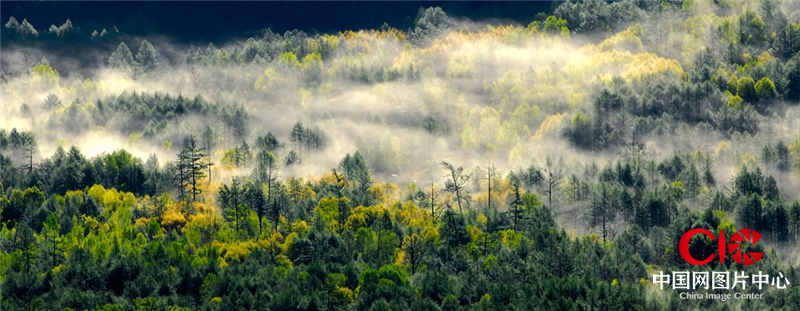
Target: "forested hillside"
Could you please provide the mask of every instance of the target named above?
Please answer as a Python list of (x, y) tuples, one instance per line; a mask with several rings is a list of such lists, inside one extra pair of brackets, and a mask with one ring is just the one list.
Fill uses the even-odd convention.
[[(438, 7), (421, 8), (411, 29), (382, 28), (323, 33), (261, 31), (261, 35), (216, 45), (190, 46), (162, 36), (134, 36), (113, 24), (94, 30), (73, 19), (39, 30), (24, 16), (3, 16), (0, 90), (0, 310), (658, 310), (800, 309), (799, 288), (748, 287), (740, 292), (764, 294), (761, 299), (723, 301), (679, 298), (680, 291), (659, 287), (651, 276), (662, 271), (762, 271), (799, 284), (800, 190), (800, 1), (781, 0), (602, 1), (558, 2), (523, 25), (454, 17)], [(746, 249), (766, 254), (755, 265), (741, 265), (729, 256), (700, 267), (688, 264), (678, 252), (680, 237), (695, 227), (732, 237), (742, 227), (759, 231), (763, 238)], [(699, 237), (691, 240), (690, 253), (697, 259), (717, 253), (717, 241)]]

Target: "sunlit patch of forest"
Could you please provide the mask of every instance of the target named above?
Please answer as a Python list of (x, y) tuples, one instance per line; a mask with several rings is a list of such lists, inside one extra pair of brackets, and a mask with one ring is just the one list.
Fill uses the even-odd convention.
[[(37, 30), (24, 16), (3, 16), (0, 96), (0, 310), (597, 310), (800, 309), (800, 289), (746, 289), (765, 294), (760, 300), (681, 300), (671, 289), (661, 290), (650, 281), (656, 271), (762, 271), (800, 283), (797, 242), (800, 232), (800, 2), (787, 0), (584, 1), (556, 2), (553, 12), (537, 14), (525, 25), (480, 22), (454, 17), (435, 7), (421, 9), (412, 29), (381, 28), (316, 35), (297, 30), (278, 34), (267, 29), (257, 36), (220, 45), (185, 45), (163, 37), (136, 37), (113, 25), (97, 29), (82, 28), (79, 19)], [(678, 239), (692, 227), (731, 234), (744, 227), (760, 231), (764, 238), (749, 249), (767, 253), (755, 266), (713, 261), (702, 268), (689, 265), (678, 253)], [(716, 241), (697, 237), (689, 250), (699, 259), (717, 251)]]

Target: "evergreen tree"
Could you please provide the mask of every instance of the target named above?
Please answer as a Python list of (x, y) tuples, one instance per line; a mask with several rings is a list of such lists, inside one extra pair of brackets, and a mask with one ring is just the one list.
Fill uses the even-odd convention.
[(110, 67), (125, 70), (131, 70), (137, 65), (133, 55), (131, 51), (128, 47), (124, 42), (120, 42), (115, 51), (109, 56), (108, 60), (108, 64)]
[(282, 147), (280, 143), (274, 135), (269, 131), (265, 136), (256, 138), (256, 147), (262, 150), (270, 152), (274, 152), (281, 147)]
[(795, 201), (791, 206), (789, 210), (789, 220), (790, 232), (792, 233), (794, 241), (800, 240), (800, 201)]
[(267, 216), (268, 204), (267, 205), (268, 199), (264, 195), (264, 193), (260, 183), (253, 182), (249, 182), (245, 187), (246, 189), (244, 194), (245, 200), (251, 209), (255, 211), (258, 216), (259, 232), (258, 236), (261, 237), (262, 232), (262, 221), (265, 216)]
[(605, 242), (610, 230), (610, 225), (616, 217), (618, 209), (616, 199), (616, 189), (612, 186), (605, 183), (601, 182), (596, 190), (591, 202), (591, 210), (590, 208), (591, 218), (590, 225), (595, 226), (601, 226), (602, 238)]
[(223, 185), (219, 190), (217, 196), (225, 218), (234, 221), (234, 229), (237, 233), (241, 228), (243, 219), (246, 215), (244, 206), (245, 194), (245, 188), (241, 186), (238, 179), (234, 178), (233, 182), (229, 185)]
[(521, 190), (521, 182), (518, 177), (517, 177), (512, 174), (511, 178), (512, 195), (510, 198), (509, 207), (509, 211), (511, 215), (513, 227), (511, 228), (515, 231), (517, 231), (519, 227), (518, 226), (521, 220), (523, 213), (521, 209), (521, 205), (523, 204)]
[[(161, 65), (160, 55), (153, 45), (147, 40), (142, 40), (139, 46), (139, 48), (135, 56), (135, 60), (141, 68), (145, 71), (149, 71), (153, 70), (157, 68)], [(127, 55), (122, 57), (127, 59)], [(123, 50), (121, 53), (125, 53)]]
[(40, 34), (39, 33), (35, 28), (27, 19), (23, 19), (23, 20), (19, 25), (17, 29), (18, 33), (22, 35), (24, 37), (36, 37)]
[(684, 173), (684, 177), (686, 188), (686, 193), (687, 197), (692, 199), (696, 197), (698, 194), (701, 184), (700, 176), (693, 162), (689, 167)]
[(183, 147), (178, 154), (177, 176), (178, 180), (178, 185), (181, 191), (181, 197), (186, 199), (186, 190), (191, 196), (191, 202), (197, 201), (197, 196), (201, 191), (199, 184), (205, 176), (205, 171), (210, 164), (206, 159), (206, 155), (198, 146), (194, 137), (190, 135), (184, 141)]

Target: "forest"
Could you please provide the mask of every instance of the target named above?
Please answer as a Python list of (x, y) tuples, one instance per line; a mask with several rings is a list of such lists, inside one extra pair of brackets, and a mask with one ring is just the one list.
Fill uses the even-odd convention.
[[(24, 16), (2, 16), (0, 67), (0, 310), (800, 310), (800, 287), (749, 287), (729, 291), (763, 294), (760, 299), (682, 299), (683, 290), (659, 287), (651, 276), (663, 271), (719, 271), (779, 274), (800, 285), (800, 35), (800, 0), (560, 1), (522, 24), (501, 20), (481, 21), (450, 15), (439, 7), (422, 6), (409, 29), (384, 26), (327, 33), (262, 30), (257, 36), (232, 38), (224, 43), (188, 44), (166, 37), (132, 35), (121, 25), (87, 25), (78, 20), (40, 21)], [(680, 236), (697, 227), (731, 237), (743, 227), (761, 232), (761, 240), (744, 247), (766, 255), (754, 265), (743, 265), (728, 257), (700, 266), (689, 265), (679, 253)], [(696, 259), (717, 253), (717, 241), (697, 235), (688, 248)]]

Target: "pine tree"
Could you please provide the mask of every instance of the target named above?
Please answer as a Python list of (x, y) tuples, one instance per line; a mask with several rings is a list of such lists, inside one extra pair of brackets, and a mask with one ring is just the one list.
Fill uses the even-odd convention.
[(241, 226), (241, 220), (245, 217), (244, 209), (242, 208), (246, 190), (241, 186), (239, 180), (235, 178), (234, 179), (231, 185), (223, 185), (218, 192), (218, 200), (223, 211), (223, 213), (226, 219), (230, 219), (234, 221), (234, 230), (238, 232)]
[[(204, 130), (202, 135), (203, 145), (205, 150), (205, 154), (207, 155), (209, 162), (211, 164), (211, 157), (213, 153), (213, 150), (216, 146), (215, 138), (214, 133), (210, 126), (207, 125)], [(212, 165), (210, 165), (208, 167), (208, 173), (207, 177), (209, 182), (211, 181), (212, 175), (211, 169)]]
[(13, 16), (10, 16), (6, 24), (5, 23), (5, 28), (11, 30), (18, 31), (20, 24), (17, 19)]
[(269, 152), (273, 152), (282, 147), (280, 143), (274, 135), (269, 131), (265, 136), (256, 138), (256, 147), (262, 150), (268, 151)]
[(424, 241), (417, 232), (414, 232), (404, 237), (401, 245), (406, 254), (405, 259), (409, 263), (411, 270), (412, 275), (416, 273), (424, 255), (425, 249)]
[(790, 231), (793, 235), (793, 238), (796, 240), (800, 239), (800, 201), (794, 202), (789, 210), (789, 221)]
[(258, 155), (258, 161), (255, 173), (257, 179), (261, 184), (265, 184), (267, 188), (266, 206), (270, 209), (270, 215), (273, 220), (274, 229), (277, 229), (278, 220), (280, 216), (280, 212), (277, 205), (277, 200), (273, 193), (273, 187), (277, 178), (275, 177), (275, 173), (277, 160), (275, 156), (272, 152), (265, 150), (261, 150)]
[(198, 146), (194, 137), (191, 135), (185, 139), (183, 148), (178, 155), (178, 164), (177, 168), (178, 172), (179, 187), (181, 191), (181, 197), (185, 200), (187, 188), (193, 202), (197, 200), (197, 195), (201, 193), (201, 190), (198, 186), (199, 182), (206, 176), (205, 171), (211, 164), (207, 161), (205, 153)]
[(553, 195), (557, 188), (562, 178), (562, 170), (559, 168), (554, 168), (554, 165), (549, 158), (547, 161), (547, 166), (549, 166), (545, 169), (546, 183), (546, 191), (548, 198), (548, 207), (552, 212), (553, 208)]
[(706, 185), (711, 186), (715, 185), (716, 182), (712, 172), (711, 171), (710, 157), (706, 157), (705, 162), (704, 178), (703, 178)]
[(297, 153), (293, 150), (292, 150), (287, 153), (285, 157), (284, 164), (287, 167), (300, 163), (300, 159)]
[(113, 53), (109, 56), (108, 61), (108, 65), (114, 68), (126, 70), (130, 70), (137, 64), (131, 51), (125, 43), (121, 42)]
[(609, 225), (616, 218), (617, 205), (614, 198), (615, 196), (615, 190), (609, 185), (603, 182), (601, 182), (598, 189), (593, 198), (591, 204), (591, 220), (590, 222), (592, 226), (600, 225), (603, 241), (606, 241), (609, 231)]
[(22, 34), (24, 36), (30, 36), (37, 37), (39, 33), (35, 28), (27, 19), (23, 19), (22, 23), (19, 25), (18, 29), (18, 33)]
[(59, 26), (53, 25), (50, 26), (49, 31), (50, 33), (55, 34), (58, 38), (62, 37), (73, 30), (73, 26), (71, 21), (70, 19), (66, 19), (65, 23)]
[(296, 148), (298, 148), (304, 144), (305, 132), (305, 130), (301, 122), (296, 122), (298, 123), (295, 123), (291, 130), (290, 135), (290, 141), (295, 144), (296, 144)]
[(61, 257), (62, 251), (63, 251), (60, 245), (61, 239), (59, 235), (60, 227), (56, 214), (52, 213), (45, 220), (43, 232), (44, 238), (42, 241), (45, 252), (50, 259), (50, 267), (52, 268), (57, 266)]
[(520, 221), (522, 217), (522, 209), (520, 208), (523, 203), (522, 199), (521, 186), (521, 182), (517, 176), (513, 175), (511, 177), (512, 194), (513, 194), (509, 203), (509, 211), (512, 217), (513, 230), (516, 231), (518, 230)]
[(37, 151), (37, 145), (33, 134), (25, 132), (20, 133), (19, 145), (22, 150), (23, 155), (25, 160), (23, 168), (27, 173), (30, 176), (34, 168), (34, 162), (33, 164), (34, 156)]
[(254, 210), (258, 216), (259, 230), (259, 239), (263, 231), (262, 230), (263, 219), (266, 215), (267, 209), (267, 198), (265, 198), (263, 190), (260, 183), (251, 182), (247, 184), (245, 192), (245, 198), (250, 208)]
[(136, 55), (135, 58), (136, 62), (146, 71), (149, 71), (157, 68), (161, 64), (160, 55), (153, 45), (147, 40), (142, 40)]
[(699, 174), (694, 164), (692, 163), (689, 168), (686, 172), (685, 181), (686, 179), (686, 184), (687, 196), (690, 198), (695, 198), (698, 194), (701, 183)]
[(780, 141), (775, 148), (775, 155), (777, 164), (777, 168), (782, 171), (788, 171), (791, 167), (791, 159), (790, 150), (784, 142)]
[(347, 192), (350, 192), (350, 196), (356, 205), (368, 206), (374, 203), (369, 193), (369, 189), (372, 185), (372, 177), (366, 162), (360, 152), (356, 151), (352, 156), (350, 154), (346, 154), (345, 158), (340, 162), (339, 167), (343, 173), (345, 178), (350, 186)]

